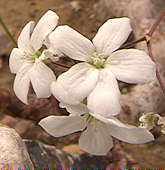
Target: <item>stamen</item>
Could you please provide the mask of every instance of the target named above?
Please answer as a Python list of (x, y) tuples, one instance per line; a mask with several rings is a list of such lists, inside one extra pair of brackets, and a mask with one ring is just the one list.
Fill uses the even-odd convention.
[(99, 69), (102, 68), (104, 68), (104, 64), (106, 60), (106, 57), (104, 57), (104, 54), (99, 54), (96, 52), (94, 52), (91, 57), (90, 59), (92, 60), (89, 61), (89, 65), (90, 64), (94, 66)]

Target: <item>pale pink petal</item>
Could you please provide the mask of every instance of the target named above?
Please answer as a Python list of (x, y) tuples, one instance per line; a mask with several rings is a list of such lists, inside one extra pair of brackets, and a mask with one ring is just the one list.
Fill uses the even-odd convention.
[(96, 48), (96, 51), (100, 54), (104, 54), (104, 56), (108, 56), (114, 51), (120, 47), (127, 39), (131, 31), (132, 31), (129, 18), (123, 17), (124, 18), (110, 19), (103, 24), (99, 29), (97, 34), (96, 35), (93, 40), (93, 42)]
[(28, 63), (24, 63), (17, 73), (16, 76), (15, 80), (14, 81), (14, 91), (16, 95), (23, 103), (28, 104), (27, 100), (27, 96), (29, 88), (30, 82), (29, 74), (29, 70), (32, 68), (32, 64)]
[(76, 132), (81, 131), (86, 127), (86, 123), (84, 119), (79, 116), (48, 116), (40, 121), (39, 124), (46, 132), (55, 137), (59, 137), (63, 136)]
[[(54, 86), (52, 90), (53, 95), (59, 100), (64, 103), (72, 105), (76, 105), (82, 102), (90, 93), (95, 87), (98, 79), (98, 73), (99, 71), (90, 65), (86, 63), (79, 63), (70, 68), (67, 72), (64, 73), (59, 76), (56, 83), (54, 83)], [(63, 90), (63, 94), (62, 92)]]
[(70, 97), (70, 95), (68, 93), (59, 82), (55, 81), (53, 81), (51, 85), (51, 90), (52, 94), (56, 97), (55, 98), (61, 102), (64, 102), (62, 103), (67, 102), (75, 105), (79, 104), (79, 101), (78, 101), (72, 97)]
[(147, 130), (144, 128), (138, 127), (131, 125), (125, 124), (118, 120), (117, 118), (113, 117), (107, 119), (100, 115), (91, 113), (92, 116), (106, 125), (105, 129), (107, 129), (109, 134), (118, 139), (125, 142), (135, 144), (140, 144), (152, 141), (154, 140), (154, 136)]
[(21, 49), (15, 48), (14, 48), (11, 53), (10, 55), (9, 62), (10, 71), (13, 73), (17, 73), (18, 71), (21, 67), (24, 62), (23, 57), (24, 57), (24, 53)]
[(120, 93), (119, 89), (118, 84), (113, 73), (110, 70), (106, 69), (102, 69), (104, 70), (100, 70), (99, 77), (96, 87), (94, 89), (87, 98), (87, 106), (90, 112), (94, 113), (99, 114), (105, 117), (109, 117), (113, 115), (113, 116), (119, 114), (121, 109), (120, 102)]
[(23, 29), (21, 33), (18, 38), (18, 43), (17, 41), (18, 45), (18, 49), (19, 48), (23, 51), (27, 52), (28, 53), (33, 53), (34, 51), (34, 50), (31, 45), (30, 43), (30, 39), (31, 33), (33, 30), (35, 23), (32, 21), (30, 21)]
[(105, 125), (101, 123), (96, 120), (92, 120), (89, 125), (88, 125), (86, 130), (84, 131), (80, 137), (79, 141), (79, 145), (81, 149), (91, 154), (96, 155), (106, 155), (109, 150), (113, 147), (113, 142), (111, 137), (109, 133), (108, 132), (108, 128), (107, 130)]
[(108, 58), (107, 62), (107, 66), (113, 72), (117, 79), (128, 83), (147, 83), (152, 81), (156, 79), (156, 66), (155, 64), (144, 51), (139, 50), (135, 49), (128, 49), (126, 50), (119, 50), (115, 52)]
[(33, 32), (31, 36), (31, 44), (35, 50), (36, 51), (41, 48), (42, 44), (46, 37), (50, 32), (54, 30), (58, 22), (59, 17), (58, 17), (56, 13), (50, 10), (46, 12), (39, 21), (35, 27)]
[(46, 65), (41, 61), (38, 59), (36, 59), (36, 61), (33, 66), (29, 73), (29, 76), (34, 90), (38, 98), (46, 98), (50, 96), (51, 94), (50, 88), (51, 84), (55, 79), (56, 81), (56, 78), (52, 70)]
[(66, 104), (62, 103), (61, 103), (58, 105), (62, 108), (66, 108), (67, 111), (73, 115), (82, 115), (88, 113), (89, 111), (86, 105), (85, 104), (71, 105)]
[(50, 34), (49, 39), (50, 41), (54, 46), (57, 50), (69, 57), (76, 60), (85, 61), (89, 60), (94, 51), (95, 50), (93, 45), (90, 40), (89, 40), (85, 37), (73, 29), (68, 26), (59, 26)]

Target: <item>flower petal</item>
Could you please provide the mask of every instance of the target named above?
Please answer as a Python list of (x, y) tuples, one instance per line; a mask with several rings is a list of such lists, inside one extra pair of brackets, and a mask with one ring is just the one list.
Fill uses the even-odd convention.
[(28, 104), (27, 100), (27, 96), (30, 84), (29, 72), (30, 68), (31, 70), (32, 64), (28, 63), (24, 63), (17, 73), (16, 76), (15, 80), (14, 81), (14, 91), (16, 95), (23, 103)]
[[(52, 88), (52, 92), (55, 97), (57, 97), (57, 99), (64, 103), (72, 105), (76, 105), (82, 102), (89, 94), (95, 87), (98, 79), (98, 73), (99, 71), (90, 65), (86, 63), (79, 63), (70, 68), (67, 72), (64, 73), (59, 76), (56, 83), (54, 83), (54, 87)], [(61, 91), (62, 89), (63, 91), (63, 92)]]
[(153, 135), (147, 130), (144, 128), (134, 126), (126, 124), (123, 123), (116, 118), (114, 117), (110, 117), (112, 118), (107, 119), (99, 115), (95, 114), (90, 114), (93, 116), (98, 120), (99, 120), (103, 123), (105, 123), (107, 127), (106, 128), (112, 136), (122, 141), (133, 144), (140, 144), (148, 142), (155, 140), (154, 139)]
[(63, 136), (76, 132), (81, 131), (86, 127), (86, 123), (84, 119), (79, 116), (48, 116), (40, 121), (39, 124), (46, 132), (55, 137), (59, 137)]
[(91, 154), (96, 155), (106, 155), (109, 150), (113, 147), (113, 142), (111, 137), (108, 132), (108, 131), (104, 125), (99, 122), (95, 120), (93, 120), (88, 126), (86, 130), (84, 131), (80, 137), (79, 141), (79, 145), (81, 149)]
[(89, 111), (86, 105), (85, 104), (71, 105), (66, 104), (62, 103), (61, 103), (58, 105), (62, 108), (66, 108), (67, 111), (73, 115), (81, 115), (89, 112)]
[(121, 128), (117, 126), (113, 126), (110, 125), (106, 127), (109, 128), (110, 134), (114, 137), (122, 141), (133, 144), (140, 144), (148, 142), (155, 140), (154, 139), (153, 135), (147, 130), (144, 128), (137, 127), (129, 125), (126, 126), (128, 127), (122, 128)]
[(67, 100), (67, 102), (75, 105), (79, 104), (79, 101), (78, 101), (72, 97), (70, 97), (68, 93), (59, 82), (55, 81), (53, 81), (51, 85), (51, 91), (52, 93), (56, 98), (58, 100), (61, 102), (66, 102)]
[(106, 22), (99, 28), (98, 32), (94, 38), (93, 41), (94, 44), (98, 53), (104, 54), (104, 56), (108, 56), (114, 51), (120, 47), (127, 39), (129, 35), (132, 30), (131, 28), (130, 21), (128, 18), (124, 17), (123, 18), (111, 19), (110, 19)]
[(18, 71), (21, 67), (23, 63), (24, 62), (22, 58), (23, 58), (24, 54), (23, 51), (17, 48), (14, 48), (11, 53), (10, 55), (9, 62), (10, 71), (13, 73), (17, 73)]
[(30, 44), (30, 37), (31, 33), (33, 30), (35, 23), (36, 22), (30, 21), (23, 29), (21, 33), (18, 38), (18, 43), (17, 41), (18, 45), (18, 49), (19, 48), (24, 51), (28, 53), (33, 53), (33, 50)]
[(41, 61), (38, 59), (36, 59), (36, 61), (33, 66), (29, 73), (29, 76), (34, 90), (38, 98), (46, 98), (50, 96), (51, 94), (50, 88), (51, 84), (55, 79), (56, 81), (56, 78), (52, 70)]
[(107, 69), (102, 69), (104, 70), (100, 70), (99, 78), (97, 84), (95, 88), (90, 94), (87, 99), (87, 106), (90, 112), (102, 115), (102, 116), (107, 117), (116, 115), (120, 112), (121, 108), (120, 103), (120, 93), (117, 81), (116, 81), (115, 77), (112, 72)]
[(39, 21), (35, 28), (34, 29), (34, 30), (31, 36), (31, 44), (35, 50), (36, 51), (41, 48), (42, 45), (44, 40), (48, 34), (52, 31), (53, 31), (56, 26), (58, 22), (59, 17), (58, 17), (56, 13), (50, 10), (49, 11), (45, 13)]
[[(45, 38), (44, 42), (43, 42), (46, 47), (47, 47), (47, 51), (48, 51), (54, 55), (54, 56), (50, 58), (52, 59), (54, 57), (60, 57), (65, 55), (61, 53), (56, 47), (53, 43), (54, 43), (54, 38), (57, 38), (55, 37), (54, 36), (52, 43), (49, 38), (52, 33), (53, 35), (53, 31), (51, 34), (50, 32), (50, 35)], [(56, 59), (55, 61), (57, 61)]]
[(85, 37), (73, 29), (68, 26), (59, 26), (50, 34), (49, 38), (50, 42), (54, 45), (54, 47), (62, 53), (73, 59), (77, 60), (84, 61), (88, 60), (94, 51), (94, 47), (90, 40), (89, 40)]
[(128, 49), (126, 50), (120, 50), (115, 52), (111, 55), (107, 61), (108, 64), (107, 65), (111, 70), (113, 72), (117, 79), (128, 83), (147, 83), (155, 79), (156, 79), (156, 68), (155, 64), (144, 51), (139, 50), (135, 49)]

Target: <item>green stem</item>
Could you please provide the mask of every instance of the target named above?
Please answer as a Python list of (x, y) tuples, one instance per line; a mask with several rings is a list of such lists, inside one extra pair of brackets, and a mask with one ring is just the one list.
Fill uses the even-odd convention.
[(3, 21), (1, 17), (0, 18), (0, 26), (1, 24), (3, 28), (6, 33), (11, 40), (13, 42), (16, 47), (17, 47), (17, 42), (16, 41), (9, 31), (7, 27)]

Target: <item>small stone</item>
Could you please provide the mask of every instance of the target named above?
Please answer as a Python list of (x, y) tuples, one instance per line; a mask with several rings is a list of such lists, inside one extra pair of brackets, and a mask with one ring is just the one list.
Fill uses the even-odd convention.
[(77, 11), (76, 12), (80, 10), (81, 8), (81, 7), (78, 1), (73, 1), (71, 2), (70, 3), (71, 7), (72, 5), (73, 10)]
[(61, 149), (64, 150), (64, 151), (69, 153), (72, 154), (84, 154), (84, 151), (81, 150), (77, 144), (70, 144), (72, 145), (65, 146)]
[(65, 152), (61, 150), (55, 148), (57, 147), (53, 146), (52, 146), (44, 144), (38, 141), (28, 140), (24, 140), (31, 158), (31, 159), (33, 163), (35, 168), (55, 168), (63, 168), (61, 169), (71, 168), (72, 166), (72, 162), (74, 162), (72, 156)]
[(31, 161), (25, 145), (21, 138), (14, 129), (6, 127), (1, 124), (0, 125), (0, 169), (7, 169), (26, 168), (34, 168), (32, 163)]

